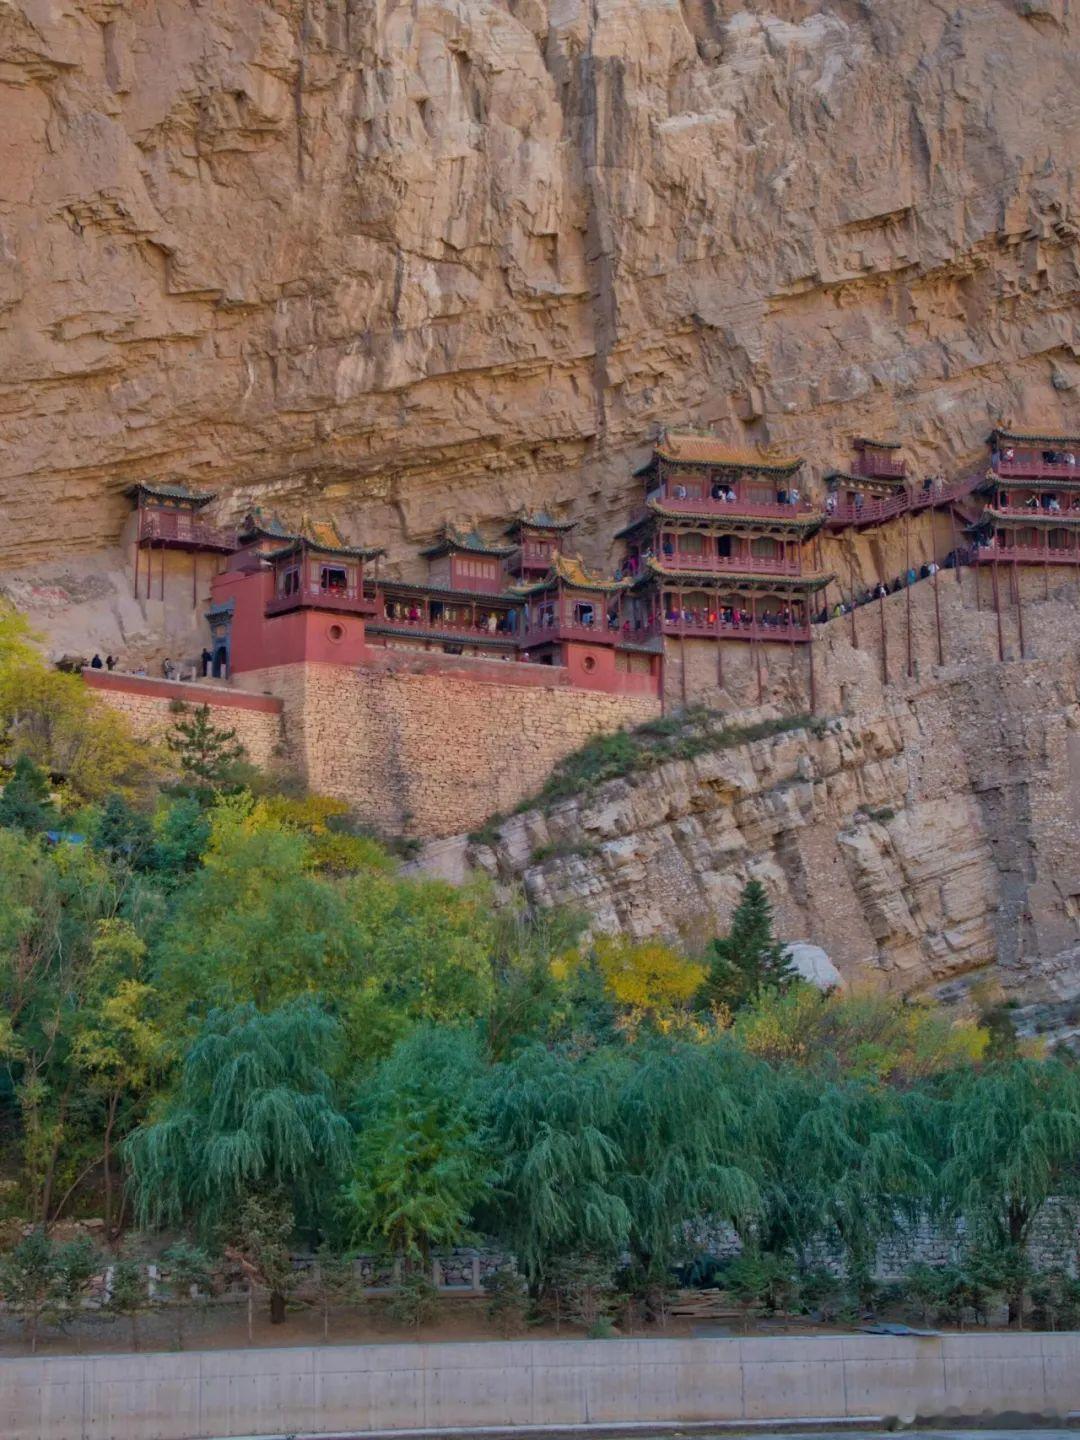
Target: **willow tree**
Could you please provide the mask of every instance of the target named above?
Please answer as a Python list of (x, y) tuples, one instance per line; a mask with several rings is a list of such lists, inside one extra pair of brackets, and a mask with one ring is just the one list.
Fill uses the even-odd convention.
[[(178, 1084), (155, 1120), (135, 1130), (124, 1145), (132, 1169), (136, 1214), (141, 1225), (160, 1227), (192, 1222), (203, 1236), (230, 1237), (252, 1196), (288, 1203), (293, 1219), (316, 1217), (335, 1193), (349, 1158), (350, 1126), (335, 1105), (329, 1074), (338, 1042), (338, 1025), (311, 1000), (297, 1000), (264, 1014), (251, 1005), (211, 1013), (188, 1052)], [(271, 1294), (273, 1318), (283, 1316), (283, 1296)]]
[(493, 1190), (482, 1214), (484, 1226), (512, 1251), (532, 1287), (539, 1288), (549, 1279), (554, 1261), (569, 1254), (597, 1255), (613, 1262), (626, 1243), (632, 1221), (626, 1203), (617, 1190), (621, 1153), (612, 1135), (613, 1088), (609, 1057), (602, 1053), (573, 1059), (534, 1045), (491, 1071), (485, 1109), (485, 1138), (496, 1165)]
[(1080, 1072), (1071, 1061), (1019, 1059), (960, 1075), (948, 1096), (946, 1154), (937, 1189), (943, 1209), (963, 1219), (976, 1242), (998, 1254), (1004, 1274), (1014, 1276), (1009, 1292), (1010, 1319), (1022, 1324), (1025, 1274), (1024, 1255), (1036, 1223), (1055, 1205), (1067, 1216), (1074, 1216), (1080, 1203)]
[(760, 1196), (743, 1148), (744, 1134), (739, 1103), (728, 1084), (725, 1047), (659, 1039), (628, 1050), (616, 1068), (611, 1133), (621, 1155), (613, 1183), (629, 1214), (628, 1245), (643, 1276), (663, 1275), (687, 1244), (687, 1225), (727, 1222), (746, 1234), (760, 1207)]

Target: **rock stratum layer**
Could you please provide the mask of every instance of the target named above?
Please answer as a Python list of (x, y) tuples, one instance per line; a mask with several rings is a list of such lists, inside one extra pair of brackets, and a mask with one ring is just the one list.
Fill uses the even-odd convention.
[[(817, 643), (825, 706), (812, 726), (674, 761), (504, 821), (493, 845), (472, 845), (469, 858), (505, 883), (521, 883), (534, 905), (564, 904), (586, 913), (594, 930), (681, 937), (696, 948), (725, 928), (746, 880), (761, 878), (775, 903), (783, 937), (822, 946), (847, 980), (875, 979), (893, 988), (959, 998), (976, 977), (1028, 1005), (1048, 1007), (1055, 1031), (1073, 1025), (1080, 986), (1080, 676), (1075, 592), (1028, 606), (1028, 658), (1020, 658), (1013, 609), (1003, 615), (1004, 661), (995, 656), (996, 614), (974, 608), (974, 576), (958, 588), (951, 575), (937, 598), (931, 585), (916, 587), (914, 675), (904, 676), (904, 595), (891, 597), (882, 619), (889, 632), (890, 681), (880, 683), (881, 648), (866, 611), (858, 648), (852, 648), (846, 620), (833, 621)], [(933, 664), (935, 597), (939, 600), (951, 664)], [(755, 721), (762, 712), (748, 712), (732, 720)]]
[(220, 489), (227, 511), (254, 497), (291, 510), (333, 508), (351, 531), (390, 543), (393, 562), (448, 517), (496, 518), (527, 501), (565, 501), (582, 520), (585, 544), (601, 550), (630, 494), (629, 463), (657, 421), (714, 422), (727, 438), (792, 445), (822, 466), (841, 457), (852, 430), (903, 438), (916, 462), (947, 469), (973, 459), (992, 420), (1066, 423), (1077, 385), (1077, 9), (1065, 0), (379, 0), (2, 0), (0, 19), (0, 408), (3, 415), (1, 558), (19, 564), (116, 543), (124, 515), (123, 486), (140, 477), (180, 478)]

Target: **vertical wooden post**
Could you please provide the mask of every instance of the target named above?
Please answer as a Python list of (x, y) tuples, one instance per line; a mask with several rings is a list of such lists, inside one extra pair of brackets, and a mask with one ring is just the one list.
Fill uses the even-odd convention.
[(962, 583), (961, 580), (959, 558), (959, 543), (957, 533), (955, 507), (951, 505), (949, 507), (949, 515), (956, 575), (958, 585)]
[(1026, 659), (1022, 607), (1022, 596), (1021, 583), (1022, 577), (1017, 565), (1012, 566), (1015, 591), (1020, 658)]
[(161, 554), (160, 577), (160, 598), (162, 602), (164, 598), (165, 578), (165, 564), (166, 548), (163, 544), (160, 548)]
[(884, 609), (884, 596), (879, 594), (879, 606), (880, 636), (882, 656), (882, 678), (883, 684), (888, 682), (887, 659), (887, 644), (886, 621)]
[[(139, 568), (141, 545), (137, 530), (135, 548), (134, 585), (134, 598), (139, 599)], [(138, 518), (136, 523), (138, 524)]]
[(910, 549), (910, 513), (905, 518), (905, 541), (906, 563), (905, 574), (906, 600), (906, 632), (907, 674), (910, 679), (913, 674), (911, 592), (912, 590), (911, 576)]
[(760, 645), (757, 634), (756, 592), (751, 591), (751, 643), (754, 650), (756, 669), (758, 704), (763, 702), (763, 689), (761, 665)]
[(851, 625), (851, 638), (853, 648), (858, 648), (858, 643), (855, 616), (855, 596), (853, 540), (851, 532), (849, 532), (848, 546), (849, 554), (849, 590)]
[(810, 613), (810, 599), (808, 591), (804, 600), (804, 616), (810, 621), (807, 625), (808, 635), (810, 699), (810, 714), (816, 713), (816, 690), (814, 652), (814, 629)]
[(1044, 564), (1043, 568), (1044, 574), (1044, 600), (1049, 601), (1049, 576), (1048, 559), (1044, 553)]
[(1000, 603), (998, 569), (998, 563), (995, 557), (992, 563), (992, 588), (996, 620), (999, 655), (999, 660), (1004, 660), (1003, 637)]
[(933, 583), (937, 642), (939, 665), (944, 665), (942, 629), (941, 624), (939, 592), (939, 584), (940, 568), (934, 560), (935, 568)]
[(197, 591), (198, 569), (198, 551), (192, 550), (193, 568), (193, 609), (197, 609)]

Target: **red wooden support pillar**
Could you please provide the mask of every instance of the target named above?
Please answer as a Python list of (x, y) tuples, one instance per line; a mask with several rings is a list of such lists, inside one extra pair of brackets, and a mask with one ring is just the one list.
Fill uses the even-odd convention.
[(849, 591), (851, 626), (851, 638), (853, 648), (858, 648), (858, 643), (855, 616), (854, 556), (853, 535), (849, 532), (848, 546), (849, 554)]
[(192, 550), (193, 570), (193, 587), (192, 591), (193, 599), (193, 609), (197, 609), (197, 591), (198, 569), (198, 551)]
[(1000, 603), (998, 569), (998, 564), (996, 556), (992, 563), (992, 587), (996, 621), (999, 656), (999, 660), (1004, 661), (1003, 636)]
[(1022, 608), (1022, 590), (1021, 585), (1022, 577), (1018, 566), (1014, 565), (1012, 569), (1017, 615), (1018, 634), (1021, 660), (1026, 658)]
[(751, 591), (751, 643), (754, 651), (756, 668), (758, 702), (759, 706), (763, 699), (763, 687), (761, 666), (760, 643), (757, 636), (756, 592)]
[(951, 504), (949, 507), (949, 515), (956, 575), (958, 586), (962, 583), (960, 571), (959, 556), (959, 544), (957, 532), (955, 508)]
[(814, 654), (814, 631), (810, 609), (810, 602), (809, 591), (804, 598), (804, 618), (807, 622), (809, 662), (809, 692), (810, 714), (816, 713), (816, 688)]
[(162, 602), (164, 598), (165, 578), (165, 564), (166, 548), (163, 544), (160, 548), (161, 552), (160, 577), (160, 598)]
[(721, 632), (721, 619), (722, 611), (716, 596), (716, 616), (715, 620), (717, 649), (717, 683), (718, 689), (723, 689), (723, 675), (722, 652), (723, 644)]
[(905, 520), (905, 541), (906, 561), (905, 576), (906, 598), (906, 631), (907, 673), (909, 679), (913, 676), (912, 625), (911, 591), (912, 591), (911, 576), (910, 528), (910, 515), (906, 515)]
[(939, 584), (940, 568), (934, 560), (935, 568), (933, 579), (933, 585), (937, 642), (939, 665), (944, 665), (942, 628), (941, 623), (939, 593)]
[(1044, 576), (1044, 600), (1049, 601), (1049, 578), (1048, 559), (1044, 554), (1044, 564), (1043, 568)]
[(888, 682), (887, 659), (887, 644), (886, 621), (884, 609), (884, 596), (879, 594), (879, 606), (880, 636), (882, 656), (882, 678), (883, 684)]
[[(134, 585), (134, 598), (139, 599), (139, 567), (141, 544), (137, 527), (135, 546)], [(136, 524), (138, 525), (138, 518)]]

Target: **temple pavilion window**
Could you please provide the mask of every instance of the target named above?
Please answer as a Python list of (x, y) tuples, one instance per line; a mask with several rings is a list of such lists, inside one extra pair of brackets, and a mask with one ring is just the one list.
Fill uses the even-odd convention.
[(768, 559), (776, 558), (780, 553), (779, 543), (771, 537), (755, 537), (751, 540), (750, 551), (754, 558)]
[(595, 610), (592, 602), (576, 602), (574, 606), (573, 615), (575, 625), (586, 627), (592, 627), (595, 622)]
[(699, 532), (689, 532), (681, 535), (679, 541), (679, 548), (682, 553), (693, 556), (702, 556), (705, 548), (704, 538)]
[(301, 574), (298, 566), (294, 566), (279, 572), (278, 583), (278, 594), (284, 597), (298, 594), (301, 588)]
[(722, 535), (717, 537), (717, 554), (722, 558), (731, 557), (733, 553), (733, 537), (730, 535)]
[(344, 594), (348, 587), (348, 573), (345, 567), (329, 565), (322, 565), (320, 569), (319, 584), (320, 592), (328, 594)]

